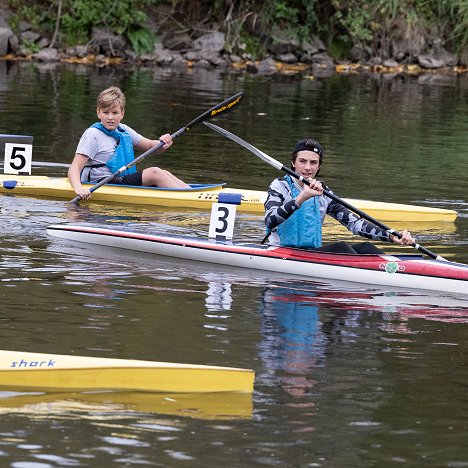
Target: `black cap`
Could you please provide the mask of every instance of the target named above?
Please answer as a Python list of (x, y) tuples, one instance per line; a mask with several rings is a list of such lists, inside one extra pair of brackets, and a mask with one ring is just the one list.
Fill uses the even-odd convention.
[(304, 139), (297, 142), (294, 148), (293, 153), (293, 154), (298, 152), (301, 151), (311, 151), (317, 153), (321, 158), (323, 155), (323, 150), (321, 145), (316, 140), (312, 139), (308, 138), (310, 139)]

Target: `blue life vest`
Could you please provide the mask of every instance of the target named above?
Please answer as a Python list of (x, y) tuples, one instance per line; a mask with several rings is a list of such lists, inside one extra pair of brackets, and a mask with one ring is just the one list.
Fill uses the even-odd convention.
[[(134, 160), (134, 153), (132, 140), (130, 135), (124, 128), (120, 126), (115, 130), (107, 130), (99, 121), (91, 126), (100, 130), (107, 135), (116, 139), (117, 141), (117, 146), (113, 156), (107, 161), (106, 165), (110, 170), (113, 173), (122, 167), (130, 163)], [(136, 168), (135, 165), (118, 175), (127, 175), (136, 172)]]
[[(293, 213), (290, 217), (278, 226), (277, 230), (280, 240), (280, 245), (285, 247), (308, 248), (317, 248), (322, 246), (322, 222), (318, 197), (315, 196), (302, 203), (299, 209)], [(289, 175), (284, 177), (288, 183), (292, 197), (296, 198), (300, 192), (298, 188), (294, 183)]]

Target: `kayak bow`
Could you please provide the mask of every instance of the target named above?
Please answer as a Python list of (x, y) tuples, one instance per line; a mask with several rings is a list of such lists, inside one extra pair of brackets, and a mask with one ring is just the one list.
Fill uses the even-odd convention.
[(205, 393), (212, 392), (245, 392), (250, 394), (253, 390), (254, 374), (252, 370), (236, 368), (147, 361), (35, 353), (0, 350), (0, 386), (15, 389), (82, 390), (99, 390), (103, 389), (163, 392)]

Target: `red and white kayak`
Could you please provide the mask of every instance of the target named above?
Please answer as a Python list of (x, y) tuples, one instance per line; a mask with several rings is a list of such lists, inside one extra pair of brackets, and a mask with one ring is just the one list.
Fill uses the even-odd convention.
[(67, 240), (190, 260), (294, 275), (305, 278), (355, 282), (370, 285), (427, 290), (434, 292), (447, 292), (468, 295), (468, 265), (452, 262), (427, 259), (417, 255), (359, 255), (327, 253), (280, 247), (270, 247), (257, 244), (238, 243), (183, 237), (162, 236), (79, 225), (62, 224), (48, 226), (47, 231), (49, 235)]

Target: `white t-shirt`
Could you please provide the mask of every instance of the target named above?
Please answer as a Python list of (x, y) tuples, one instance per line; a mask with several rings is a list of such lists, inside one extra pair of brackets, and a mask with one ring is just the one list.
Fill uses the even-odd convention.
[[(87, 156), (90, 160), (87, 164), (104, 164), (108, 162), (114, 154), (116, 147), (117, 140), (94, 127), (88, 127), (81, 137), (75, 152)], [(110, 169), (105, 165), (91, 169), (87, 168), (83, 169), (81, 180), (83, 182), (94, 182), (111, 175)], [(120, 124), (130, 135), (134, 148), (140, 141), (144, 137), (126, 124)]]

